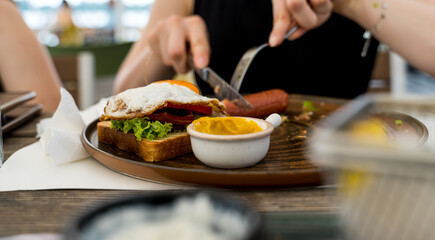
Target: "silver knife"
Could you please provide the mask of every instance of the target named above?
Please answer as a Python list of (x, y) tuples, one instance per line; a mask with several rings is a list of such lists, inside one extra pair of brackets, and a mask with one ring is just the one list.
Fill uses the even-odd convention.
[(232, 87), (215, 72), (209, 67), (207, 67), (200, 69), (194, 68), (196, 73), (200, 76), (200, 78), (206, 82), (212, 87), (215, 94), (219, 100), (228, 99), (238, 107), (241, 108), (252, 108), (252, 105), (237, 91)]

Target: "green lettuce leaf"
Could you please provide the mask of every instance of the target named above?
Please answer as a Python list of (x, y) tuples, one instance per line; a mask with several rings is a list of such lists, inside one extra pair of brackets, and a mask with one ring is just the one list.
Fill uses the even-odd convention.
[(146, 118), (138, 118), (126, 120), (111, 120), (111, 128), (117, 130), (122, 131), (125, 133), (133, 133), (140, 142), (144, 138), (150, 140), (157, 138), (162, 138), (167, 136), (170, 131), (171, 133), (172, 127), (172, 123), (167, 123), (163, 124), (158, 121), (152, 121), (145, 117)]

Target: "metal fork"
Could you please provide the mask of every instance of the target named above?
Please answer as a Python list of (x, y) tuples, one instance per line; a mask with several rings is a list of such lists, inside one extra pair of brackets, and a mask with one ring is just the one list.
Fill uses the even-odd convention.
[[(263, 49), (269, 46), (268, 42), (263, 44), (249, 49), (244, 53), (244, 54), (239, 61), (234, 73), (233, 73), (230, 84), (236, 91), (239, 91), (242, 82), (250, 65), (257, 54)], [(286, 39), (292, 35), (298, 28), (299, 27), (295, 26), (285, 35), (284, 39)]]

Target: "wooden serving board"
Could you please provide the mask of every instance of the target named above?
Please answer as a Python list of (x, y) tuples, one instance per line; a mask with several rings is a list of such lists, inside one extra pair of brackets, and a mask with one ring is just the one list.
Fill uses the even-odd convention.
[[(236, 169), (221, 169), (209, 167), (200, 162), (192, 153), (168, 160), (156, 163), (145, 162), (135, 154), (124, 151), (110, 145), (98, 143), (96, 124), (98, 119), (89, 124), (83, 131), (82, 140), (89, 153), (98, 161), (105, 166), (122, 174), (145, 180), (165, 183), (200, 186), (209, 186), (230, 188), (251, 187), (282, 187), (297, 186), (320, 185), (323, 179), (320, 170), (310, 160), (310, 152), (307, 145), (310, 140), (311, 132), (317, 121), (343, 105), (347, 100), (297, 95), (289, 95), (289, 106), (284, 114), (289, 119), (272, 132), (270, 148), (266, 157), (257, 164), (251, 167)], [(309, 120), (299, 119), (304, 101), (310, 101), (316, 109)]]

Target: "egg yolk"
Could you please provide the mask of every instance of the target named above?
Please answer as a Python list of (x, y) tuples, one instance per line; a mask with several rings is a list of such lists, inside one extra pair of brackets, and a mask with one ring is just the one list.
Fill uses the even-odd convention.
[(190, 89), (198, 94), (200, 94), (200, 92), (198, 88), (192, 83), (187, 81), (177, 80), (161, 80), (163, 81), (158, 81), (155, 83), (161, 83), (165, 82), (169, 83), (173, 85), (179, 85), (184, 86)]
[(222, 135), (229, 135), (246, 134), (258, 132), (263, 130), (256, 122), (245, 118), (231, 117), (202, 117), (192, 122), (196, 131), (209, 134)]

